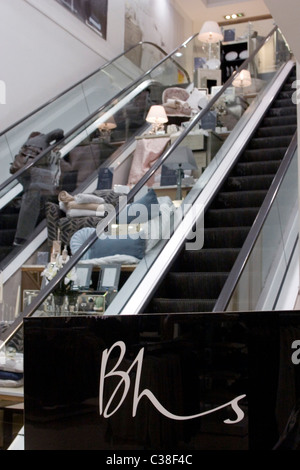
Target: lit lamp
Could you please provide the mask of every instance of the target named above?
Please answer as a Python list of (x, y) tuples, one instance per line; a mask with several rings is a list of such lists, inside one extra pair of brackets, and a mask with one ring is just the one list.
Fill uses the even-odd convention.
[(223, 40), (225, 38), (224, 37), (220, 28), (217, 22), (213, 21), (206, 21), (203, 25), (198, 35), (198, 39), (203, 42), (209, 44), (209, 61), (211, 58), (211, 44), (216, 43)]
[(243, 88), (250, 86), (252, 82), (251, 77), (249, 70), (244, 69), (242, 71), (235, 75), (235, 77), (232, 83), (233, 86), (241, 88), (243, 92)]
[(158, 131), (163, 129), (163, 124), (164, 124), (169, 121), (168, 120), (164, 107), (161, 105), (152, 105), (150, 108), (146, 118), (146, 121), (152, 124), (152, 128), (151, 133), (156, 134), (158, 133)]
[(176, 200), (182, 200), (182, 179), (184, 176), (184, 170), (197, 170), (198, 168), (192, 151), (189, 147), (183, 146), (178, 146), (174, 151), (168, 158), (164, 164), (168, 169), (176, 170), (177, 174), (177, 181)]
[(117, 125), (115, 121), (113, 116), (111, 116), (106, 122), (102, 123), (98, 126), (98, 130), (99, 128), (101, 138), (109, 142), (110, 141), (111, 131), (117, 127)]

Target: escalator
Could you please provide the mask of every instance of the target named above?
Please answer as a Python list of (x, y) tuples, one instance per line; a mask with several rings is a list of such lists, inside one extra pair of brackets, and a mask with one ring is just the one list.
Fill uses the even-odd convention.
[[(185, 195), (176, 207), (183, 215), (170, 238), (162, 239), (134, 266), (125, 266), (118, 291), (103, 316), (148, 313), (213, 312), (223, 291), (239, 258), (243, 255), (245, 242), (260, 216), (260, 208), (266, 201), (289, 152), (289, 144), (295, 140), (296, 116), (295, 106), (291, 104), (291, 86), (296, 72), (288, 51), (283, 60), (279, 61), (274, 53), (274, 70), (258, 74), (253, 56), (246, 60), (243, 66), (251, 68), (255, 82), (264, 85), (248, 100), (245, 113), (240, 111), (246, 99), (245, 90), (235, 90), (237, 99), (233, 102), (224, 102), (224, 93), (232, 86), (233, 76), (205, 108), (191, 118), (164, 152), (131, 190), (127, 197), (127, 203), (134, 200), (146, 186), (159, 194), (160, 186), (150, 184), (161, 171), (174, 151), (185, 147), (190, 137), (197, 141), (196, 154), (199, 162), (206, 161), (201, 169), (197, 169), (191, 184), (191, 173), (184, 175), (183, 189), (187, 189)], [(90, 263), (85, 257), (100, 235), (114, 219), (107, 218), (82, 244), (62, 269), (14, 319), (10, 317), (0, 332), (0, 349), (11, 346), (22, 351), (23, 318), (33, 317), (92, 315), (71, 310), (71, 303), (63, 310), (47, 310), (54, 293), (71, 269)], [(203, 198), (205, 209), (204, 248), (188, 252), (183, 248), (188, 231), (194, 226), (197, 214), (190, 215), (193, 211), (184, 212), (184, 205), (195, 207), (199, 198)], [(77, 144), (96, 131), (99, 121), (106, 121), (110, 115), (122, 109), (122, 96), (119, 101), (112, 103), (105, 112), (92, 117), (74, 136)], [(225, 137), (213, 131), (202, 129), (205, 115), (221, 109), (220, 119), (235, 116), (235, 123)], [(94, 189), (99, 170), (91, 174), (84, 186), (84, 191), (89, 192)], [(67, 138), (59, 150), (65, 155), (74, 147), (71, 138)], [(121, 144), (117, 152), (118, 156), (112, 156), (107, 166), (118, 160), (124, 149)], [(87, 293), (97, 292), (97, 281)], [(138, 132), (148, 129), (144, 122)], [(221, 308), (216, 311), (225, 311), (229, 302)], [(94, 273), (98, 278), (99, 270), (97, 265)], [(297, 173), (293, 167), (292, 176), (297, 178)], [(117, 214), (123, 209), (117, 205)], [(268, 39), (275, 39), (272, 32)], [(83, 186), (73, 192), (82, 191)], [(157, 86), (156, 76), (153, 86)]]
[[(166, 304), (170, 311), (182, 311), (183, 304), (193, 311), (210, 311), (217, 297), (217, 292), (208, 293), (216, 284), (221, 288), (255, 217), (294, 132), (296, 124), (294, 105), (290, 106), (291, 86), (294, 77), (291, 69), (290, 52), (287, 47), (285, 58), (281, 53), (279, 62), (276, 52), (279, 32), (276, 27), (259, 47), (258, 52), (270, 41), (274, 41), (274, 68), (272, 74), (268, 71), (257, 74), (256, 59), (257, 50), (240, 68), (246, 67), (252, 70), (254, 84), (260, 86), (253, 100), (253, 91), (245, 110), (244, 104), (246, 95), (242, 89), (232, 87), (234, 75), (205, 107), (192, 117), (174, 137), (169, 146), (131, 190), (126, 199), (130, 202), (149, 186), (160, 195), (163, 189), (158, 182), (161, 177), (162, 167), (175, 149), (180, 150), (192, 138), (198, 161), (198, 167), (193, 177), (189, 171), (187, 195), (182, 207), (194, 197), (201, 196), (208, 190), (213, 194), (217, 186), (222, 187), (218, 196), (210, 205), (206, 218), (205, 247), (195, 256), (194, 267), (198, 264), (197, 257), (201, 258), (204, 280), (199, 283), (202, 287), (206, 284), (208, 292), (203, 291), (204, 303), (194, 296), (188, 297), (184, 284), (192, 285), (203, 273), (195, 271), (185, 271), (190, 264), (190, 254), (183, 254), (182, 261), (176, 261), (177, 269), (168, 276), (166, 284), (170, 282), (170, 289), (176, 291), (178, 278), (185, 293), (180, 300), (168, 303), (168, 294), (164, 293), (154, 303), (158, 305)], [(121, 168), (122, 177), (118, 177), (117, 184), (126, 185), (128, 180), (128, 161), (132, 163), (132, 156), (137, 143), (136, 137), (150, 127), (143, 118), (136, 120), (136, 109), (132, 104), (147, 90), (151, 98), (150, 103), (160, 102), (157, 98), (167, 86), (164, 71), (160, 63), (159, 72), (155, 69), (141, 79), (139, 85), (135, 84), (121, 96), (93, 115), (53, 149), (63, 158), (83, 143), (87, 145), (91, 158), (82, 162), (93, 161), (94, 134), (99, 146), (99, 125), (113, 116), (117, 120), (127, 107), (133, 109), (133, 130), (127, 120), (120, 119), (121, 125), (112, 130), (109, 143), (101, 141), (101, 145), (112, 146), (112, 153), (101, 167), (91, 169), (91, 173), (82, 184), (75, 188), (64, 186), (71, 194), (96, 191), (99, 180), (99, 168), (112, 168), (115, 164), (115, 173)], [(132, 271), (127, 270), (114, 302), (107, 310), (107, 314), (122, 313), (125, 305), (134, 295), (155, 264), (168, 240), (162, 240)], [(70, 259), (62, 270), (40, 293), (28, 308), (24, 305), (24, 312), (12, 323), (20, 322), (23, 315), (31, 315), (35, 309), (36, 301), (44, 302), (69, 269), (81, 262), (81, 258), (98, 238), (98, 234), (112, 222), (106, 218), (102, 224), (97, 220), (93, 227), (97, 226), (97, 230)], [(43, 222), (36, 228), (27, 244), (14, 250), (21, 257), (19, 268), (34, 254), (25, 251), (37, 238), (39, 244), (34, 246), (35, 251), (45, 244), (51, 232)], [(223, 139), (217, 132), (204, 130), (201, 125), (204, 115), (215, 113), (216, 109), (220, 110), (220, 118), (223, 124), (234, 117), (236, 121)], [(225, 249), (227, 255), (222, 255), (223, 266), (214, 279), (213, 259), (220, 261), (220, 250)], [(214, 181), (215, 174), (225, 175), (223, 165), (226, 171), (232, 171), (227, 181)], [(226, 233), (233, 244), (223, 248), (220, 242)], [(178, 247), (175, 252), (168, 256), (168, 263), (163, 263), (165, 269), (178, 253)], [(166, 66), (168, 79), (170, 76), (170, 66), (174, 65), (172, 54)], [(224, 97), (229, 91), (236, 96), (227, 102)], [(246, 150), (240, 155), (246, 139), (251, 137)], [(276, 98), (270, 109), (270, 98), (275, 92)], [(234, 148), (237, 154), (233, 157), (227, 156)], [(243, 227), (236, 226), (240, 214)], [(144, 291), (142, 295), (144, 303), (147, 295)], [(155, 277), (157, 282), (162, 278), (160, 274)], [(282, 132), (282, 137), (271, 136)], [(72, 178), (67, 172), (69, 185)], [(253, 180), (256, 185), (249, 190)], [(145, 114), (144, 106), (139, 109)], [(246, 205), (239, 207), (239, 201)], [(118, 137), (114, 141), (114, 131)], [(19, 265), (14, 261), (14, 268)], [(186, 282), (191, 277), (192, 283)], [(160, 308), (153, 307), (154, 312)], [(114, 150), (115, 142), (118, 148)], [(127, 172), (122, 169), (127, 166)]]
[(222, 185), (217, 191), (209, 207), (205, 210), (204, 221), (204, 245), (201, 250), (195, 251), (182, 250), (145, 310), (148, 313), (203, 312), (209, 312), (213, 311), (223, 287), (255, 220), (294, 135), (297, 129), (296, 105), (291, 101), (293, 90), (291, 86), (296, 78), (296, 72), (294, 67), (259, 125), (254, 134)]

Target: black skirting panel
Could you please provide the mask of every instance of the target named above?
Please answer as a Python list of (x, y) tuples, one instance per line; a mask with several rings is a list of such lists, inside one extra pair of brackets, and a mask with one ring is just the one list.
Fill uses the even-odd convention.
[(24, 321), (25, 450), (55, 450), (160, 451), (189, 452), (203, 450), (298, 450), (299, 426), (300, 331), (300, 314), (296, 312), (263, 312), (265, 313), (144, 315), (109, 317), (31, 318)]

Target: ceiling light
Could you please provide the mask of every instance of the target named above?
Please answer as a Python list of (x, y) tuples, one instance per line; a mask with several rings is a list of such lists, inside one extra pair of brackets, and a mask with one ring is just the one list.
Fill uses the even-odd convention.
[(245, 16), (244, 13), (234, 13), (230, 15), (229, 14), (224, 16), (225, 19), (228, 20), (240, 18)]

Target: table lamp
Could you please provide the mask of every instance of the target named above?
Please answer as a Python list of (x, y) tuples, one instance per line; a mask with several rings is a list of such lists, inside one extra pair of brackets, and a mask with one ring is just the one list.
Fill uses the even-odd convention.
[(233, 86), (236, 87), (244, 88), (250, 86), (252, 82), (250, 72), (247, 70), (245, 69), (240, 72), (236, 74), (235, 73), (235, 77), (232, 83)]
[(152, 123), (152, 127), (151, 132), (153, 134), (157, 134), (158, 132), (167, 121), (168, 123), (168, 118), (165, 111), (164, 107), (161, 105), (152, 105), (150, 108), (148, 113), (146, 119), (147, 122)]
[(98, 126), (98, 130), (99, 128), (101, 138), (107, 141), (110, 141), (111, 133), (111, 131), (117, 127), (117, 125), (115, 121), (113, 116), (111, 116), (106, 122), (102, 123)]
[(176, 170), (177, 174), (177, 181), (176, 200), (182, 200), (182, 179), (184, 176), (184, 170), (197, 170), (198, 168), (192, 151), (189, 147), (185, 146), (178, 146), (172, 153), (169, 157), (164, 164), (168, 169)]
[(211, 44), (216, 43), (220, 41), (223, 41), (224, 37), (220, 28), (220, 27), (217, 22), (213, 21), (206, 21), (203, 25), (198, 35), (198, 39), (202, 42), (209, 44), (209, 60), (211, 60)]

